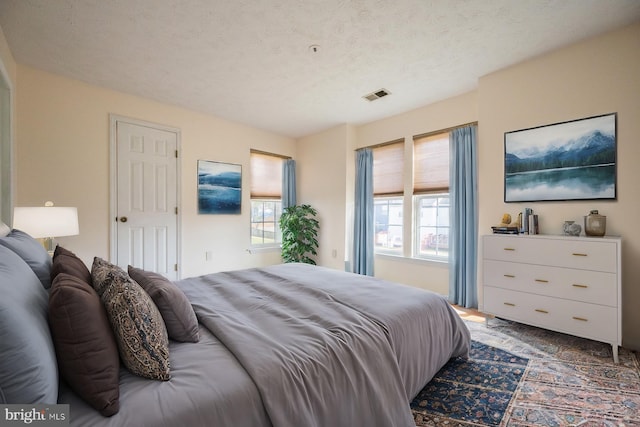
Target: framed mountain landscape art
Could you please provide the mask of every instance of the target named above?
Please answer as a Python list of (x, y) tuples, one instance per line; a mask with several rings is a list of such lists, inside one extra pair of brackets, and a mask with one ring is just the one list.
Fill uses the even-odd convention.
[(516, 202), (616, 199), (616, 156), (617, 144), (616, 127), (617, 113), (592, 117), (504, 133), (505, 162), (504, 167), (504, 202)]
[(241, 165), (202, 160), (198, 160), (198, 214), (241, 214), (241, 188), (242, 180)]

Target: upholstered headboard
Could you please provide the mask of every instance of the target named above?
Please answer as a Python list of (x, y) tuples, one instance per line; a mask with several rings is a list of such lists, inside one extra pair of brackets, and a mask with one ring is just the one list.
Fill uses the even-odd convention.
[[(56, 356), (47, 321), (48, 293), (33, 268), (40, 270), (33, 260), (46, 251), (37, 241), (27, 242), (20, 236), (16, 240), (13, 230), (8, 235), (0, 237), (0, 297), (0, 403), (43, 403), (52, 404), (57, 402), (58, 386), (58, 376)], [(33, 253), (26, 259), (13, 250), (23, 253), (28, 243), (32, 243)]]
[(7, 225), (0, 221), (0, 237), (3, 237), (9, 234), (11, 230)]

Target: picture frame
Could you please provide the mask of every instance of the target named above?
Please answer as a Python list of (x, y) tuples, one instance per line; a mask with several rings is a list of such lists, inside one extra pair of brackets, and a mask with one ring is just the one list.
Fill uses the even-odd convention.
[(617, 196), (616, 190), (617, 170), (617, 112), (504, 133), (504, 202), (564, 201), (575, 200), (615, 200)]
[(238, 164), (227, 163), (204, 160), (197, 160), (197, 167), (198, 214), (241, 214), (242, 187), (242, 167)]

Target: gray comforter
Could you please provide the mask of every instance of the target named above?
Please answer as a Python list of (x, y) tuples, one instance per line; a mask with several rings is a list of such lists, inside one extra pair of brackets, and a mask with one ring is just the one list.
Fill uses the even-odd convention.
[(264, 268), (263, 270), (300, 285), (323, 290), (339, 300), (373, 319), (385, 328), (398, 362), (408, 401), (412, 400), (424, 386), (451, 357), (468, 357), (471, 340), (469, 330), (459, 316), (443, 297), (434, 293), (413, 287), (389, 282), (371, 277), (303, 264), (283, 264)]
[[(193, 304), (199, 321), (215, 334), (237, 358), (252, 378), (259, 390), (272, 423), (277, 426), (306, 427), (370, 425), (393, 426), (414, 426), (396, 359), (383, 325), (321, 289), (305, 286), (277, 274), (277, 270), (252, 269), (195, 278), (181, 285)], [(316, 270), (312, 271), (304, 270), (301, 274), (319, 274)]]
[(444, 299), (432, 293), (363, 276), (300, 264), (287, 264), (263, 268), (221, 273), (187, 279), (177, 282), (191, 300), (201, 325), (201, 343), (170, 343), (172, 378), (169, 382), (158, 382), (135, 377), (123, 369), (121, 377), (121, 410), (111, 418), (104, 418), (89, 408), (71, 392), (63, 389), (60, 402), (71, 403), (71, 425), (107, 426), (128, 425), (159, 427), (176, 425), (225, 426), (414, 426), (408, 403), (450, 357), (468, 355), (470, 340), (468, 329)]

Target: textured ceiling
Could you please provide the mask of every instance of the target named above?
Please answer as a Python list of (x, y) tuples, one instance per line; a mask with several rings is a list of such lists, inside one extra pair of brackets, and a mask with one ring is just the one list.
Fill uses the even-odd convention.
[[(640, 0), (237, 0), (0, 0), (0, 25), (17, 62), (98, 85), (211, 114), (292, 137), (303, 136), (344, 123), (359, 124), (393, 115), (475, 89), (480, 76), (554, 49), (640, 20)], [(382, 87), (392, 94), (370, 103), (361, 97)], [(319, 52), (310, 52), (309, 45), (319, 45)]]

